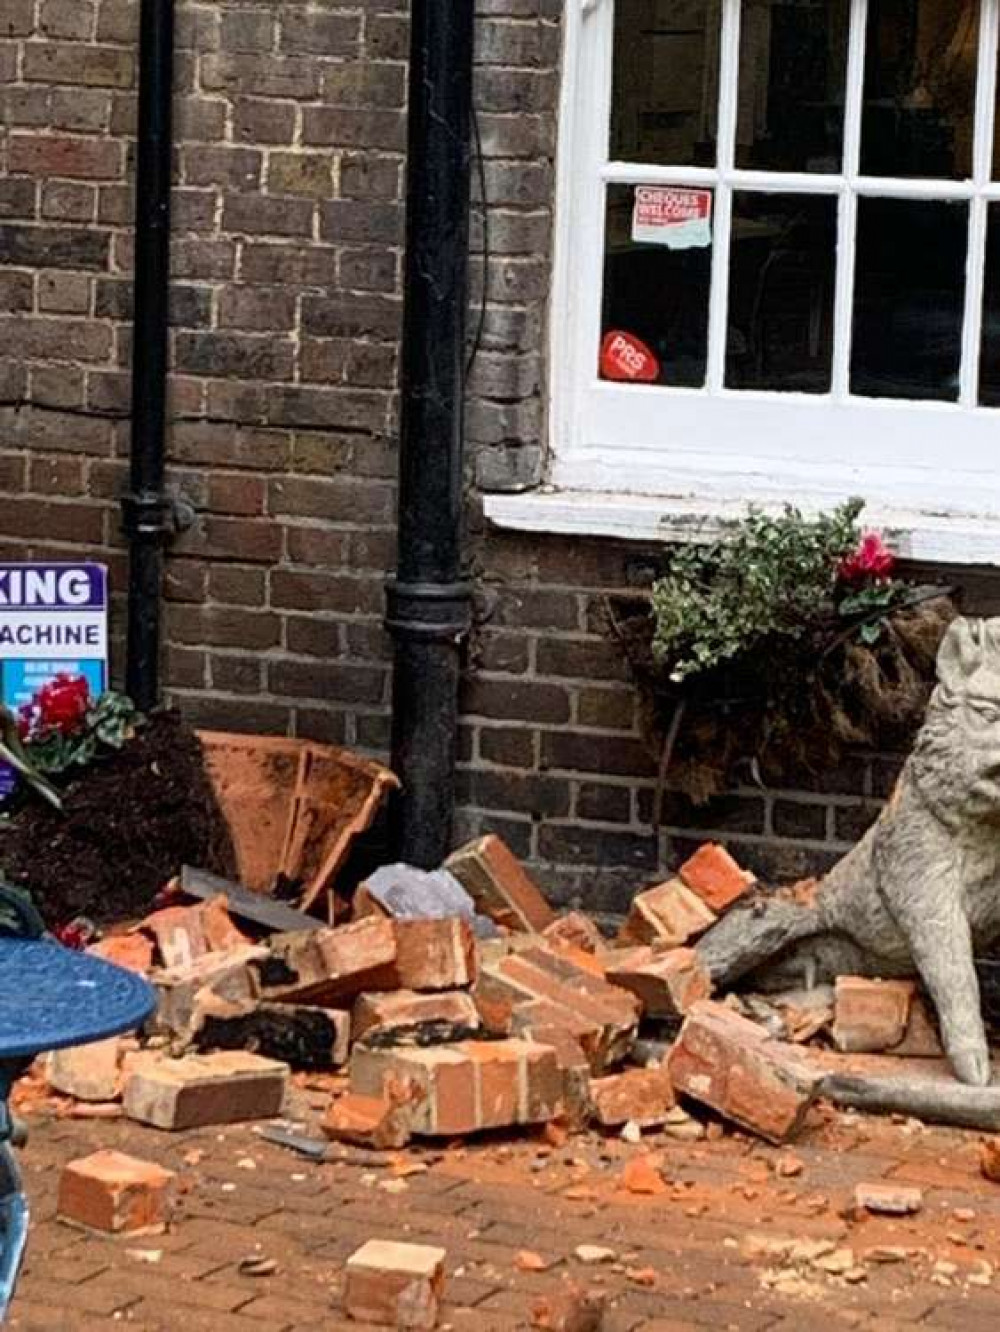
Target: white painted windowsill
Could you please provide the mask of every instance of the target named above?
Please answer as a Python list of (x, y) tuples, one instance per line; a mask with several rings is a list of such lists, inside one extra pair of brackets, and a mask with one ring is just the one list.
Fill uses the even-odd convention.
[[(746, 501), (679, 497), (544, 488), (530, 492), (484, 494), (483, 500), (486, 517), (500, 529), (553, 535), (588, 536), (643, 542), (709, 541), (723, 535), (725, 522), (745, 516)], [(1000, 566), (1000, 516), (965, 514), (935, 514), (873, 506), (864, 509), (861, 526), (883, 531), (900, 557), (937, 563), (986, 566)], [(793, 494), (788, 498), (805, 512), (831, 507), (830, 498), (815, 503)], [(780, 507), (773, 503), (760, 503), (762, 509), (774, 511)]]

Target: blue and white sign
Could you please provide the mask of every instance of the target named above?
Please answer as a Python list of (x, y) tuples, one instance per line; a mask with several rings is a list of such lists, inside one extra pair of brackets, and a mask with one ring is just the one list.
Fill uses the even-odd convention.
[[(61, 673), (85, 677), (95, 699), (106, 690), (108, 675), (108, 568), (95, 562), (76, 563), (0, 563), (0, 703), (15, 712), (43, 686)], [(11, 771), (0, 767), (0, 798), (11, 790)]]

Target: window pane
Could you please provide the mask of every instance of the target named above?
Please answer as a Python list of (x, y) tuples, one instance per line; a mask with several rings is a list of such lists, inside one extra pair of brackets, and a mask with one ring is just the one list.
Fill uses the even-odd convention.
[(851, 381), (852, 392), (866, 396), (954, 401), (958, 395), (967, 245), (968, 208), (965, 203), (863, 198), (859, 202)]
[(819, 393), (829, 391), (831, 381), (837, 202), (833, 197), (737, 193), (733, 200), (726, 386)]
[(849, 10), (849, 0), (804, 5), (783, 0), (744, 0), (741, 25), (740, 80), (736, 163), (740, 168), (834, 172), (841, 170)]
[(979, 0), (869, 0), (862, 136), (861, 169), (866, 174), (912, 177), (965, 178), (971, 175), (978, 32)]
[(983, 320), (981, 347), (979, 400), (982, 406), (1000, 407), (1000, 204), (990, 203), (988, 210), (988, 224), (985, 270)]
[(603, 378), (652, 382), (675, 386), (700, 387), (705, 383), (711, 257), (712, 191), (611, 185), (608, 190), (603, 306), (601, 374)]
[(718, 104), (718, 73), (721, 0), (616, 0), (614, 64), (610, 148), (611, 159), (645, 163), (711, 166), (715, 164)]

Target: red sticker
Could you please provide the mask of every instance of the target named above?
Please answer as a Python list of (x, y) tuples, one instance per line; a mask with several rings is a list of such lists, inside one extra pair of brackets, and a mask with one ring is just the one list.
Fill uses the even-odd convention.
[(639, 339), (631, 334), (618, 331), (609, 331), (602, 342), (600, 357), (600, 370), (603, 378), (616, 381), (654, 382), (659, 376), (659, 365), (652, 351)]

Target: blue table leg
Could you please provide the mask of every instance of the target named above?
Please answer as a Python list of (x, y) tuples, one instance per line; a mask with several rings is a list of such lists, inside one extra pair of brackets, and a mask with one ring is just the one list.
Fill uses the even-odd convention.
[(14, 1293), (26, 1245), (29, 1225), (29, 1210), (20, 1171), (12, 1145), (15, 1129), (9, 1106), (9, 1094), (14, 1082), (25, 1070), (25, 1061), (17, 1061), (16, 1065), (9, 1063), (0, 1063), (0, 1323), (4, 1322)]

